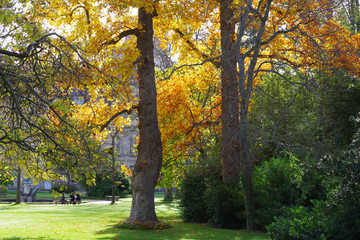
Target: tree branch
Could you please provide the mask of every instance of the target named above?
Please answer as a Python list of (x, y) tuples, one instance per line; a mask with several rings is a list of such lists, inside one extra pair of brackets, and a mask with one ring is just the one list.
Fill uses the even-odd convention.
[(215, 61), (221, 58), (219, 57), (215, 57), (213, 58), (205, 59), (204, 61), (200, 63), (188, 64), (184, 64), (175, 68), (170, 72), (169, 76), (166, 77), (162, 79), (160, 79), (161, 81), (170, 79), (170, 78), (174, 72), (184, 67), (188, 67), (199, 66), (205, 64), (206, 62), (210, 62), (214, 64)]
[(193, 42), (188, 39), (186, 39), (184, 33), (179, 29), (172, 29), (177, 33), (178, 33), (181, 38), (185, 40), (185, 41), (191, 49), (199, 54), (202, 58), (207, 59), (217, 68), (220, 68), (220, 61), (215, 61), (219, 58), (212, 58), (208, 55), (204, 53), (197, 48)]
[(34, 43), (29, 44), (27, 48), (26, 52), (20, 53), (18, 53), (6, 50), (0, 49), (0, 54), (9, 56), (16, 57), (22, 59), (28, 57), (33, 49), (41, 43), (45, 41), (45, 39), (49, 37), (50, 36), (55, 35), (59, 36), (55, 33), (50, 33), (43, 36)]
[(88, 24), (92, 23), (90, 21), (90, 15), (89, 11), (85, 6), (81, 5), (76, 7), (71, 11), (70, 16), (71, 19), (73, 14), (78, 8), (82, 8), (84, 9), (86, 14), (87, 22)]
[(102, 46), (111, 45), (118, 43), (121, 39), (127, 36), (133, 35), (138, 36), (140, 32), (138, 28), (134, 28), (136, 29), (130, 29), (122, 32), (114, 38), (106, 42), (102, 43)]
[(125, 109), (115, 114), (104, 124), (100, 127), (100, 131), (102, 131), (114, 120), (121, 115), (125, 113), (130, 114), (135, 110), (138, 109), (138, 106), (133, 106), (129, 109)]

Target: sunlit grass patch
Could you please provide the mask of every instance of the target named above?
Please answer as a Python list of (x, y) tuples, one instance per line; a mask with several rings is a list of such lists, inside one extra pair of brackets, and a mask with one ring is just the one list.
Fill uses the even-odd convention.
[[(239, 230), (232, 230), (216, 229), (206, 224), (198, 224), (184, 223), (181, 217), (181, 213), (178, 206), (178, 201), (170, 202), (165, 202), (160, 198), (156, 198), (156, 211), (159, 219), (163, 225), (157, 225), (151, 231), (138, 229), (147, 229), (147, 226), (137, 225), (133, 228), (139, 230), (130, 230), (129, 227), (121, 228), (118, 227), (119, 223), (124, 221), (130, 216), (131, 198), (125, 199), (121, 199), (114, 205), (110, 205), (111, 202), (98, 204), (92, 203), (77, 205), (34, 205), (22, 204), (18, 205), (10, 204), (0, 204), (0, 239), (10, 240), (15, 239), (27, 240), (32, 239), (39, 240), (48, 239), (53, 240), (57, 239), (66, 240), (110, 239), (127, 240), (135, 239), (148, 240), (158, 239), (163, 240), (173, 239), (178, 240), (191, 240), (204, 239), (221, 240), (225, 239), (240, 240), (264, 240), (268, 239), (265, 234), (255, 233)], [(172, 228), (165, 228), (168, 224)]]

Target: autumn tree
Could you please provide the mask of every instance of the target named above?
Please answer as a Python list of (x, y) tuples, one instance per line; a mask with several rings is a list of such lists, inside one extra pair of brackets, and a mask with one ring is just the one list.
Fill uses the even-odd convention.
[[(43, 10), (47, 19), (55, 26), (66, 28), (70, 22), (76, 23), (71, 30), (65, 34), (71, 42), (80, 44), (85, 48), (84, 55), (106, 75), (115, 76), (107, 81), (100, 81), (92, 79), (86, 79), (86, 88), (92, 98), (93, 103), (85, 105), (98, 110), (94, 119), (99, 124), (99, 128), (103, 129), (123, 113), (129, 113), (136, 110), (138, 112), (140, 141), (139, 139), (137, 160), (133, 172), (133, 198), (131, 212), (127, 222), (134, 222), (153, 223), (158, 221), (155, 211), (154, 198), (154, 189), (157, 182), (162, 162), (162, 149), (160, 133), (158, 126), (157, 115), (155, 76), (154, 63), (154, 51), (153, 40), (154, 36), (153, 23), (153, 18), (157, 16), (157, 2), (125, 1), (120, 5), (111, 1), (96, 2), (96, 1), (84, 3), (79, 5), (77, 1), (71, 2), (53, 1), (46, 5)], [(132, 9), (138, 9), (138, 13), (134, 15)], [(135, 74), (134, 65), (138, 66)], [(99, 106), (98, 101), (104, 103)], [(54, 12), (59, 13), (55, 17)], [(83, 31), (87, 34), (82, 35)]]
[[(78, 179), (85, 175), (90, 184), (94, 175), (93, 168), (102, 160), (96, 155), (101, 143), (96, 139), (90, 130), (93, 127), (86, 122), (73, 118), (74, 108), (76, 104), (74, 100), (75, 91), (69, 84), (77, 85), (83, 77), (95, 76), (92, 71), (84, 72), (86, 68), (92, 68), (81, 56), (77, 48), (69, 43), (66, 39), (55, 33), (44, 33), (40, 25), (35, 23), (34, 19), (36, 15), (32, 6), (25, 3), (16, 4), (9, 1), (1, 10), (7, 18), (2, 18), (2, 39), (0, 53), (0, 60), (1, 64), (0, 71), (0, 106), (1, 110), (0, 119), (0, 146), (2, 155), (12, 169), (22, 173), (29, 177), (34, 177), (34, 182), (49, 179), (63, 179), (70, 171), (72, 179)], [(30, 10), (24, 14), (24, 9)], [(89, 128), (80, 128), (85, 125)]]
[[(332, 14), (332, 1), (299, 1), (220, 1), (219, 5), (214, 1), (207, 1), (191, 6), (186, 2), (172, 4), (173, 9), (182, 9), (172, 19), (172, 40), (177, 42), (178, 48), (184, 51), (184, 61), (183, 67), (191, 66), (191, 61), (198, 59), (196, 65), (207, 62), (211, 62), (220, 70), (222, 78), (222, 113), (223, 144), (227, 147), (231, 146), (237, 149), (233, 142), (225, 140), (226, 133), (225, 129), (231, 125), (231, 121), (223, 119), (227, 114), (240, 117), (239, 123), (236, 123), (238, 131), (232, 132), (228, 139), (234, 139), (239, 136), (240, 149), (236, 150), (239, 154), (237, 159), (233, 151), (223, 152), (223, 166), (226, 170), (226, 159), (232, 159), (233, 166), (241, 165), (242, 173), (242, 179), (249, 230), (254, 228), (254, 211), (251, 186), (252, 157), (248, 134), (248, 116), (250, 108), (250, 102), (254, 87), (259, 81), (259, 75), (269, 72), (277, 74), (281, 77), (287, 79), (282, 70), (288, 66), (296, 71), (311, 72), (311, 69), (341, 68), (356, 74), (358, 67), (355, 63), (359, 57), (356, 52), (358, 36), (353, 36), (337, 23)], [(237, 100), (240, 104), (230, 112), (226, 110), (228, 98), (233, 99), (233, 105)], [(234, 93), (226, 92), (229, 82), (236, 83), (236, 89), (231, 89)], [(201, 30), (205, 37), (199, 41), (197, 35)], [(189, 53), (193, 53), (190, 61), (185, 60)], [(187, 17), (191, 16), (199, 21), (192, 22)], [(214, 19), (219, 19), (220, 27), (216, 30), (218, 25)], [(220, 66), (217, 62), (218, 56), (221, 56)], [(235, 121), (239, 117), (234, 117)], [(233, 153), (233, 157), (228, 156)], [(339, 38), (342, 34), (343, 38)]]
[[(153, 201), (153, 191), (161, 165), (162, 154), (160, 136), (158, 128), (153, 53), (153, 43), (154, 30), (159, 33), (158, 38), (164, 44), (171, 42), (174, 46), (174, 53), (178, 54), (179, 66), (170, 70), (170, 80), (158, 84), (164, 86), (166, 82), (170, 85), (182, 87), (180, 80), (184, 79), (192, 81), (180, 94), (192, 92), (192, 85), (201, 84), (201, 80), (213, 78), (215, 71), (221, 76), (221, 99), (217, 96), (212, 96), (211, 101), (199, 101), (192, 106), (202, 106), (199, 102), (206, 103), (200, 110), (206, 109), (206, 117), (190, 109), (183, 102), (193, 98), (177, 98), (185, 108), (175, 108), (166, 101), (158, 101), (166, 108), (179, 110), (179, 115), (188, 117), (190, 127), (177, 127), (186, 125), (184, 121), (167, 121), (181, 125), (172, 125), (173, 131), (184, 137), (191, 136), (198, 137), (198, 126), (217, 122), (213, 114), (221, 103), (221, 125), (223, 133), (223, 181), (240, 179), (243, 185), (249, 229), (254, 228), (254, 211), (251, 186), (252, 158), (248, 135), (248, 117), (253, 89), (262, 73), (271, 72), (281, 75), (284, 66), (289, 66), (299, 71), (304, 71), (313, 68), (325, 69), (330, 66), (350, 70), (354, 73), (358, 72), (353, 63), (359, 58), (355, 52), (357, 36), (352, 36), (328, 15), (332, 6), (329, 1), (278, 0), (258, 1), (227, 1), (173, 1), (165, 2), (149, 1), (124, 1), (120, 4), (110, 1), (93, 2), (89, 1), (80, 4), (76, 1), (55, 1), (38, 5), (49, 23), (67, 36), (68, 41), (82, 47), (85, 56), (106, 75), (117, 76), (112, 78), (87, 78), (82, 90), (88, 91), (93, 100), (84, 106), (99, 113), (92, 119), (103, 128), (123, 113), (137, 110), (139, 115), (140, 142), (138, 147), (139, 152), (134, 174), (134, 195), (132, 209), (129, 221), (153, 222), (157, 221)], [(189, 66), (192, 71), (202, 71), (204, 77), (193, 78), (174, 73)], [(134, 8), (139, 9), (137, 16), (132, 12)], [(171, 82), (172, 77), (179, 81), (175, 83)], [(133, 71), (135, 64), (138, 72)], [(83, 107), (79, 107), (79, 116)]]

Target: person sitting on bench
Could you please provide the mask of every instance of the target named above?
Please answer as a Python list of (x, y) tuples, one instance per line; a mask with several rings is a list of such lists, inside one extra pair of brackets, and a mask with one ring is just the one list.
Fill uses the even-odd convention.
[(81, 203), (81, 197), (79, 193), (77, 193), (75, 198), (75, 202), (79, 204)]
[(75, 196), (73, 192), (72, 192), (70, 196), (70, 204), (75, 204)]
[(61, 204), (66, 204), (67, 202), (66, 197), (64, 192), (63, 192), (61, 197), (60, 200)]

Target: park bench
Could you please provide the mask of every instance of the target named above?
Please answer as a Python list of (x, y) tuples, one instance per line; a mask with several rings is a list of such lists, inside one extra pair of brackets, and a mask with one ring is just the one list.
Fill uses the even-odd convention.
[[(56, 204), (54, 205), (61, 204), (66, 204), (64, 205), (74, 204), (74, 202), (72, 201), (64, 200), (66, 201), (57, 200), (55, 200), (52, 202)], [(79, 200), (81, 201), (75, 201), (75, 205), (76, 204), (81, 205), (79, 204), (83, 201)]]
[(7, 196), (7, 193), (0, 193), (0, 196)]

